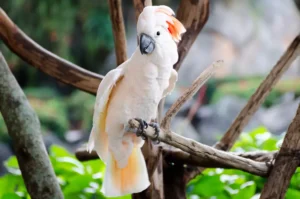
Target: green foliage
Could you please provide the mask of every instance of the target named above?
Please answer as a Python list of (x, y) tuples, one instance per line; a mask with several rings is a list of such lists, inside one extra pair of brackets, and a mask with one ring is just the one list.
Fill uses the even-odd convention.
[[(59, 138), (64, 139), (64, 135), (67, 130), (70, 129), (70, 126), (73, 122), (80, 125), (75, 127), (77, 128), (89, 130), (92, 125), (92, 117), (95, 99), (95, 96), (85, 93), (81, 91), (75, 91), (70, 95), (66, 97), (61, 96), (53, 89), (46, 87), (34, 88), (28, 87), (30, 88), (23, 89), (31, 105), (37, 114), (41, 123), (42, 132), (51, 132), (57, 135)], [(6, 126), (3, 119), (0, 113), (0, 140), (7, 140), (8, 138)]]
[[(114, 46), (112, 30), (107, 1), (65, 0), (61, 1), (57, 0), (10, 0), (6, 1), (0, 1), (0, 6), (20, 29), (40, 45), (51, 52), (60, 56), (87, 69), (98, 72), (107, 56)], [(9, 65), (13, 71), (22, 86), (39, 86), (43, 84), (49, 85), (55, 79), (43, 78), (46, 76), (40, 73), (37, 69), (31, 67), (27, 67), (25, 63), (8, 49), (3, 42), (0, 42), (0, 48)]]
[[(266, 180), (263, 178), (237, 170), (227, 169), (206, 169), (203, 173), (190, 182), (187, 189), (188, 198), (193, 199), (231, 199), (254, 199), (258, 198), (261, 191)], [(243, 152), (244, 151), (269, 151), (278, 150), (282, 142), (283, 136), (275, 136), (271, 134), (263, 127), (259, 127), (250, 133), (243, 133), (240, 138), (233, 147), (233, 151)], [(289, 199), (300, 198), (300, 175), (298, 175), (300, 169), (298, 169), (292, 178), (290, 185), (285, 198)]]
[(69, 123), (67, 115), (67, 105), (62, 97), (58, 96), (57, 92), (52, 89), (44, 87), (39, 88), (28, 88), (24, 90), (25, 93), (31, 105), (37, 114), (40, 120), (42, 129), (45, 131), (50, 131), (55, 133), (58, 137), (63, 138), (64, 133), (69, 129)]
[[(54, 169), (56, 175), (61, 187), (63, 191), (64, 197), (67, 199), (91, 199), (95, 198), (100, 199), (106, 199), (100, 191), (102, 184), (102, 179), (104, 172), (105, 167), (103, 163), (99, 160), (95, 160), (83, 163), (78, 161), (76, 158), (63, 148), (58, 146), (53, 145), (50, 149), (50, 159)], [(9, 173), (4, 176), (0, 178), (0, 199), (12, 199), (16, 198), (21, 199), (26, 199), (30, 198), (27, 192), (19, 169), (17, 160), (15, 156), (13, 156), (4, 163), (9, 172)], [(124, 197), (119, 197), (114, 199), (130, 199), (132, 196), (126, 196)]]
[[(80, 162), (72, 155), (67, 151), (61, 147), (53, 145), (50, 150), (49, 156), (55, 172), (66, 199), (81, 198), (79, 199), (105, 198), (100, 191), (105, 168), (104, 164), (99, 160), (84, 162)], [(190, 182), (187, 187), (187, 194), (188, 198), (193, 199), (199, 198), (200, 199), (254, 199), (258, 198), (265, 182), (265, 178), (259, 177), (242, 171), (230, 169), (206, 169), (203, 173)], [(279, 136), (272, 135), (263, 127), (259, 127), (251, 132), (242, 134), (240, 138), (233, 147), (233, 151), (269, 151), (278, 150), (283, 140), (283, 135)], [(18, 198), (22, 199), (29, 198), (19, 169), (17, 160), (15, 155), (6, 161), (5, 165), (9, 173), (0, 178), (0, 198)], [(292, 199), (300, 197), (300, 175), (298, 175), (300, 170), (299, 168), (292, 178), (285, 199)], [(127, 199), (132, 198), (129, 196), (118, 198), (121, 199)]]

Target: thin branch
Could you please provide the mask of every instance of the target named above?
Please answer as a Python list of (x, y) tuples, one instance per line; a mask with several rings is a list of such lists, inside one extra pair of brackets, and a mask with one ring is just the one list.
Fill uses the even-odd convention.
[[(267, 173), (268, 167), (263, 163), (253, 161), (248, 159), (233, 155), (229, 153), (215, 149), (212, 147), (207, 146), (197, 142), (191, 139), (185, 138), (170, 131), (162, 128), (161, 127), (158, 139), (162, 142), (177, 148), (181, 150), (199, 158), (204, 158), (221, 163), (228, 166), (228, 167), (235, 168), (251, 173), (256, 175), (263, 176)], [(132, 119), (128, 121), (127, 131), (135, 133), (139, 127), (139, 123), (136, 119)], [(153, 140), (155, 137), (155, 130), (149, 126), (144, 132), (145, 135)]]
[(122, 10), (122, 4), (121, 0), (108, 0), (109, 4), (110, 17), (112, 24), (113, 33), (114, 37), (115, 49), (117, 64), (118, 65), (122, 64), (123, 62), (127, 60), (126, 45), (126, 36), (124, 22)]
[(187, 30), (183, 35), (182, 39), (178, 45), (178, 49), (179, 57), (178, 61), (174, 66), (174, 68), (178, 71), (183, 61), (200, 32), (208, 19), (209, 15), (209, 0), (200, 0), (196, 1), (190, 0), (181, 0), (181, 2), (178, 8), (177, 12), (177, 16), (178, 20), (182, 22), (184, 26)]
[[(228, 168), (235, 169), (235, 168), (221, 162), (216, 161), (205, 158), (199, 158), (198, 156), (194, 156), (190, 154), (183, 151), (177, 149), (175, 150), (170, 150), (164, 149), (163, 152), (165, 160), (168, 162), (177, 164), (182, 165), (194, 166), (212, 168)], [(271, 164), (271, 163), (275, 158), (278, 152), (279, 151), (268, 152), (257, 151), (253, 152), (246, 152), (242, 153), (230, 152), (226, 152), (229, 154), (252, 160), (258, 162), (263, 162), (267, 164)], [(262, 176), (266, 176), (268, 172), (267, 172)]]
[(216, 144), (216, 148), (224, 150), (229, 150), (233, 145), (239, 136), (245, 126), (249, 121), (253, 115), (257, 110), (271, 91), (272, 87), (276, 84), (284, 73), (289, 68), (291, 64), (300, 54), (300, 34), (294, 40), (280, 59), (265, 79), (260, 85), (256, 91), (251, 97), (246, 105), (236, 118), (233, 123), (222, 138), (219, 143)]
[(84, 69), (63, 59), (52, 53), (46, 50), (32, 40), (15, 25), (0, 7), (0, 37), (3, 41), (12, 51), (26, 62), (52, 77), (53, 77), (62, 82), (75, 87), (86, 92), (94, 94), (96, 93), (100, 82), (103, 77), (102, 76)]
[(170, 124), (172, 119), (178, 112), (184, 103), (192, 97), (208, 79), (213, 75), (215, 71), (223, 62), (224, 61), (219, 61), (215, 62), (203, 71), (199, 76), (194, 82), (190, 88), (185, 91), (182, 95), (170, 108), (165, 115), (161, 123), (161, 127), (166, 129), (170, 129)]
[(291, 178), (294, 173), (300, 162), (300, 158), (299, 154), (300, 148), (300, 104), (299, 106), (296, 115), (289, 127), (284, 139), (283, 143), (276, 159), (275, 164), (261, 193), (260, 199), (283, 199), (290, 183)]
[(18, 163), (27, 189), (32, 199), (42, 199), (40, 198), (51, 199), (55, 198), (58, 199), (63, 198), (61, 190), (53, 169), (49, 160), (46, 149), (43, 142), (40, 130), (40, 124), (37, 116), (30, 105), (12, 73), (11, 72), (2, 54), (0, 52), (0, 110), (6, 124), (8, 132), (12, 139), (15, 153), (17, 157)]
[(151, 6), (152, 4), (152, 0), (133, 0), (133, 2), (135, 9), (136, 21), (137, 21), (140, 14), (143, 10), (145, 6)]
[[(235, 143), (246, 124), (248, 123), (252, 116), (257, 110), (262, 103), (270, 92), (273, 86), (278, 82), (280, 78), (283, 74), (289, 67), (294, 60), (299, 56), (300, 52), (300, 35), (298, 35), (293, 41), (283, 55), (276, 64), (265, 79), (260, 85), (256, 91), (251, 97), (246, 105), (234, 121), (220, 141), (215, 145), (215, 148), (223, 150), (230, 150), (234, 143)], [(195, 168), (189, 173), (187, 177), (188, 181), (192, 179), (201, 173), (205, 168), (198, 167), (200, 168)]]

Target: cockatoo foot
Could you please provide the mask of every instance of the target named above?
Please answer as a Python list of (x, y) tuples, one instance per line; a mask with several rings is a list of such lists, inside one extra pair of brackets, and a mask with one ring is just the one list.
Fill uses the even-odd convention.
[(151, 140), (155, 141), (156, 144), (159, 144), (160, 142), (159, 138), (158, 140), (160, 130), (159, 125), (159, 124), (155, 122), (152, 122), (148, 125), (154, 128), (155, 130), (155, 135), (154, 133), (155, 137)]
[(144, 129), (147, 129), (148, 127), (148, 126), (147, 122), (139, 118), (135, 118), (135, 121), (136, 119), (139, 123), (139, 127), (137, 132), (136, 133), (137, 136), (142, 138), (144, 141), (146, 138), (146, 137), (144, 133)]

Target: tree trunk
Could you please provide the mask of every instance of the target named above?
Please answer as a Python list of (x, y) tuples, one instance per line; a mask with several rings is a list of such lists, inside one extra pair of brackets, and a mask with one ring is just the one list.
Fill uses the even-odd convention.
[(284, 199), (285, 194), (290, 183), (291, 178), (298, 166), (300, 162), (299, 154), (300, 146), (300, 104), (299, 106), (296, 115), (289, 127), (280, 150), (275, 160), (275, 164), (262, 191), (260, 199)]
[(40, 130), (40, 124), (37, 116), (27, 100), (25, 95), (12, 74), (1, 53), (0, 54), (0, 110), (2, 114), (8, 130), (8, 132), (12, 139), (14, 148), (22, 175), (28, 192), (32, 199), (62, 199), (63, 196), (61, 191), (53, 169), (49, 160), (47, 152), (43, 142)]

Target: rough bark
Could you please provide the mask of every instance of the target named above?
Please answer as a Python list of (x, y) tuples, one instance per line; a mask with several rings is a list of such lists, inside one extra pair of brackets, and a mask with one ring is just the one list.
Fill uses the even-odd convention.
[(299, 106), (296, 115), (289, 127), (284, 139), (283, 143), (277, 156), (274, 167), (271, 172), (263, 189), (261, 195), (260, 199), (283, 199), (284, 197), (290, 182), (290, 180), (300, 162), (299, 152), (300, 150), (300, 104)]
[(0, 54), (0, 109), (9, 133), (13, 141), (14, 149), (23, 178), (27, 189), (32, 199), (62, 199), (63, 197), (62, 193), (50, 162), (48, 158), (47, 152), (43, 142), (40, 130), (40, 124), (36, 114), (31, 107), (24, 94), (6, 63), (1, 53)]
[(126, 45), (126, 36), (124, 23), (122, 9), (122, 4), (121, 0), (108, 0), (109, 4), (110, 17), (111, 19), (113, 32), (115, 48), (116, 57), (117, 65), (119, 65), (123, 63), (123, 62), (127, 60)]
[[(163, 149), (163, 153), (164, 159), (168, 162), (172, 162), (172, 163), (184, 165), (184, 164), (192, 166), (199, 166), (211, 168), (227, 168), (236, 169), (238, 168), (229, 167), (225, 167), (225, 165), (221, 163), (204, 158), (201, 158), (190, 155), (190, 154), (177, 149), (175, 150)], [(232, 152), (227, 152), (230, 154), (253, 160), (259, 162), (270, 162), (275, 159), (278, 153), (278, 151), (268, 152), (260, 151), (257, 151), (253, 152), (246, 152), (242, 153)], [(99, 159), (99, 157), (96, 152), (97, 151), (93, 151), (89, 154), (86, 150), (86, 146), (78, 149), (75, 153), (76, 158), (80, 161), (87, 161), (92, 160)]]
[[(179, 149), (198, 158), (203, 159), (207, 159), (214, 162), (218, 162), (223, 164), (229, 167), (237, 168), (244, 171), (257, 175), (261, 176), (265, 176), (268, 171), (268, 168), (265, 163), (256, 162), (252, 160), (240, 157), (227, 152), (222, 151), (214, 148), (197, 142), (191, 139), (183, 137), (177, 134), (165, 129), (161, 128), (160, 133), (158, 139), (162, 142)], [(135, 133), (139, 127), (139, 122), (134, 119), (129, 120), (127, 128), (128, 132), (132, 132)], [(150, 126), (143, 132), (148, 138), (153, 139), (155, 138), (155, 130)]]
[[(223, 150), (230, 150), (233, 145), (236, 141), (241, 133), (243, 129), (247, 124), (253, 115), (254, 114), (270, 92), (273, 87), (279, 80), (282, 76), (285, 71), (289, 68), (291, 64), (300, 54), (300, 35), (298, 35), (293, 41), (285, 52), (273, 68), (268, 75), (255, 92), (251, 97), (246, 105), (239, 114), (227, 131), (219, 142), (215, 146), (215, 148)], [(186, 178), (190, 180), (192, 179), (202, 172), (206, 168), (195, 168), (186, 175), (190, 175)]]
[[(238, 169), (238, 168), (227, 165), (229, 164), (224, 164), (223, 162), (212, 160), (205, 157), (194, 156), (190, 154), (177, 149), (175, 150), (163, 150), (164, 158), (167, 162), (171, 162), (175, 164), (185, 165), (190, 166), (198, 166), (210, 168), (221, 168), (234, 169)], [(226, 152), (229, 154), (252, 160), (256, 162), (261, 162), (265, 163), (269, 168), (272, 164), (273, 159), (274, 160), (277, 155), (278, 151), (268, 152), (256, 151), (258, 152), (246, 152), (242, 153), (230, 152)], [(264, 176), (268, 175), (268, 171), (262, 175), (263, 176)]]
[(96, 93), (100, 82), (103, 77), (102, 76), (84, 69), (63, 59), (52, 53), (46, 50), (32, 40), (15, 25), (9, 18), (4, 11), (0, 7), (0, 37), (2, 40), (8, 47), (11, 50), (26, 62), (52, 77), (53, 77), (62, 82), (75, 87), (81, 90), (94, 94)]
[(174, 66), (174, 68), (178, 71), (183, 61), (191, 47), (208, 19), (209, 15), (209, 0), (181, 0), (181, 2), (178, 8), (177, 12), (177, 16), (178, 20), (182, 22), (187, 31), (183, 35), (182, 39), (178, 45), (178, 49), (179, 57), (178, 61)]

